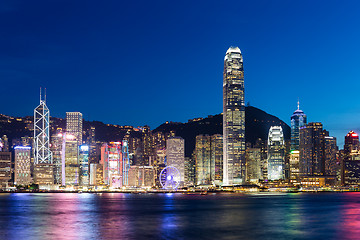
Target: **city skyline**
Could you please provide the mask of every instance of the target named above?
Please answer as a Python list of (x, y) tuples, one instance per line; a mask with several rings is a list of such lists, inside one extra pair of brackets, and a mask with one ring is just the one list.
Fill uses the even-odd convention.
[[(244, 56), (244, 61), (246, 97), (244, 101), (284, 120), (290, 127), (290, 115), (296, 108), (296, 101), (300, 97), (301, 109), (308, 115), (308, 122), (322, 122), (327, 130), (338, 139), (338, 145), (343, 147), (345, 134), (351, 130), (360, 131), (358, 118), (360, 106), (355, 94), (349, 94), (349, 87), (356, 89), (360, 84), (357, 80), (356, 57), (360, 50), (357, 44), (360, 37), (353, 28), (360, 22), (356, 14), (357, 2), (340, 3), (339, 1), (290, 3), (283, 1), (271, 4), (264, 1), (254, 3), (232, 2), (233, 7), (229, 9), (227, 4), (212, 2), (193, 3), (189, 8), (187, 4), (156, 4), (152, 6), (145, 2), (139, 5), (110, 2), (97, 9), (95, 2), (74, 3), (68, 8), (70, 2), (34, 4), (18, 1), (1, 4), (4, 37), (1, 41), (0, 76), (5, 99), (1, 113), (13, 116), (32, 115), (31, 110), (36, 103), (38, 88), (42, 86), (48, 89), (48, 105), (54, 117), (64, 117), (67, 111), (82, 111), (86, 120), (96, 120), (112, 124), (137, 126), (148, 125), (153, 129), (166, 121), (185, 122), (189, 119), (221, 113), (221, 100), (222, 58), (229, 46), (239, 46)], [(111, 101), (121, 101), (117, 111), (112, 111)], [(142, 55), (146, 60), (141, 66), (134, 64)], [(238, 27), (235, 23), (241, 26), (241, 32), (228, 30)], [(136, 11), (140, 17), (136, 19), (130, 15)], [(172, 55), (172, 62), (163, 60)], [(12, 96), (16, 87), (17, 97)], [(145, 101), (149, 107), (142, 107)], [(29, 23), (24, 19), (33, 19)], [(200, 92), (200, 87), (207, 86)]]

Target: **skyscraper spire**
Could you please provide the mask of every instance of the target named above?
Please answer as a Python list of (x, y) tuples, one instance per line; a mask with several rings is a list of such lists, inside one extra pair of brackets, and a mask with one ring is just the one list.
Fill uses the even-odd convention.
[(299, 98), (298, 96), (297, 106), (297, 110), (300, 110), (299, 105), (300, 105)]

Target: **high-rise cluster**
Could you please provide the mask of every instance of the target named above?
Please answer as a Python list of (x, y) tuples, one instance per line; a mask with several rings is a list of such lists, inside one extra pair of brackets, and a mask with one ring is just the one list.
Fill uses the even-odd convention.
[[(333, 186), (353, 187), (360, 185), (360, 147), (358, 134), (352, 130), (346, 135), (344, 149), (339, 151), (336, 138), (330, 135), (319, 121), (307, 123), (307, 116), (300, 108), (299, 100), (296, 109), (290, 117), (291, 125), (291, 133), (283, 122), (266, 121), (256, 130), (261, 133), (255, 138), (249, 134), (247, 143), (245, 137), (244, 71), (242, 52), (238, 47), (230, 47), (225, 53), (223, 75), (223, 96), (222, 135), (220, 123), (216, 131), (196, 130), (197, 135), (185, 142), (187, 135), (181, 125), (173, 123), (180, 132), (164, 130), (152, 131), (149, 126), (136, 127), (106, 124), (118, 134), (104, 134), (96, 122), (91, 123), (83, 121), (83, 114), (79, 112), (66, 112), (66, 121), (54, 118), (50, 121), (50, 111), (46, 104), (46, 94), (40, 93), (40, 104), (35, 108), (33, 119), (25, 119), (26, 128), (33, 132), (33, 137), (26, 136), (12, 140), (12, 147), (6, 135), (0, 138), (0, 183), (2, 188), (6, 188), (10, 185), (24, 186), (34, 183), (46, 188), (87, 189), (105, 189), (171, 188), (196, 187), (208, 189), (219, 187), (228, 190), (237, 190), (249, 187), (276, 188), (302, 187), (310, 189)], [(204, 119), (196, 118), (189, 121), (191, 124)], [(255, 119), (251, 121), (257, 123), (261, 120)], [(200, 123), (208, 125), (210, 121)]]

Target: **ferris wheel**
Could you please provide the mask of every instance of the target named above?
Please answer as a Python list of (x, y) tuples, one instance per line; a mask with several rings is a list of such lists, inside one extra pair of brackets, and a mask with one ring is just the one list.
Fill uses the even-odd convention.
[(178, 169), (172, 166), (166, 166), (161, 172), (159, 178), (160, 178), (160, 182), (161, 184), (164, 189), (175, 189), (179, 186), (180, 182), (180, 173)]

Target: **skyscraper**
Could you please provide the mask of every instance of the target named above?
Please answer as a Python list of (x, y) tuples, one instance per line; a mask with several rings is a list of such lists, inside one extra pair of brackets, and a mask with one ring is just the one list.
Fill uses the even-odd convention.
[(323, 129), (322, 123), (318, 122), (312, 122), (314, 123), (309, 123), (300, 129), (300, 157), (299, 161), (300, 167), (300, 176), (324, 175), (325, 173), (324, 143), (324, 137), (326, 133)]
[(245, 157), (246, 155), (246, 165), (247, 165), (246, 169), (247, 181), (250, 183), (258, 183), (262, 176), (261, 165), (261, 149), (259, 148), (248, 148), (247, 147)]
[(82, 144), (82, 126), (83, 124), (82, 113), (78, 112), (67, 112), (66, 115), (66, 132), (71, 134), (74, 135), (78, 142), (78, 146)]
[(43, 99), (40, 88), (40, 105), (34, 109), (34, 164), (35, 162), (34, 171), (34, 182), (38, 184), (53, 184), (54, 182), (53, 176), (52, 155), (50, 149), (50, 141), (49, 128), (50, 122), (49, 120), (50, 116), (50, 112), (46, 104), (46, 93)]
[(62, 185), (79, 185), (79, 180), (80, 170), (79, 165), (78, 150), (78, 142), (74, 135), (66, 133), (63, 140), (62, 155)]
[(89, 184), (89, 149), (90, 149), (88, 145), (83, 145), (79, 146), (79, 157), (80, 175), (79, 179), (80, 185), (84, 186), (88, 186)]
[(197, 135), (196, 138), (195, 151), (194, 151), (196, 158), (196, 185), (205, 184), (219, 184), (222, 179), (222, 168), (223, 146), (223, 142), (222, 135), (216, 134), (211, 136), (207, 135)]
[(52, 156), (54, 169), (54, 183), (57, 184), (62, 184), (62, 155), (63, 137), (62, 129), (58, 128), (56, 132), (56, 133), (51, 136), (51, 146), (50, 148), (52, 152)]
[(344, 155), (342, 163), (342, 167), (341, 171), (342, 177), (341, 177), (343, 186), (344, 185), (359, 185), (360, 183), (360, 158), (359, 139), (359, 135), (353, 131), (350, 131), (345, 137), (344, 151)]
[(290, 183), (295, 185), (299, 185), (300, 183), (300, 176), (299, 161), (300, 151), (296, 150), (292, 150), (290, 154), (290, 162), (289, 160), (290, 168)]
[(351, 152), (359, 150), (360, 145), (359, 142), (359, 135), (353, 131), (351, 131), (345, 136), (344, 153), (344, 160), (351, 160)]
[(209, 135), (197, 135), (196, 138), (195, 150), (196, 158), (196, 183), (197, 185), (204, 184), (212, 184), (213, 179), (211, 179), (211, 167), (212, 163), (211, 158), (211, 139)]
[(31, 180), (30, 164), (30, 160), (31, 156), (30, 155), (31, 147), (27, 146), (17, 146), (14, 148), (15, 152), (15, 163), (14, 184), (17, 185), (25, 185), (30, 184)]
[(241, 52), (238, 47), (230, 47), (227, 51), (224, 61), (223, 84), (223, 184), (226, 185), (241, 184), (245, 182), (246, 167), (245, 156), (245, 116), (244, 93), (244, 79), (243, 60)]
[(50, 117), (50, 112), (46, 104), (46, 95), (43, 100), (40, 89), (40, 105), (34, 109), (34, 148), (35, 164), (52, 164), (51, 154), (49, 145), (50, 145), (49, 125), (50, 123), (49, 119)]
[(268, 140), (268, 179), (271, 180), (277, 180), (284, 179), (284, 174), (285, 152), (285, 145), (283, 133), (282, 128), (281, 126), (272, 126), (269, 131)]
[(338, 149), (335, 137), (327, 136), (325, 136), (324, 139), (324, 148), (325, 168), (325, 174), (328, 175), (336, 175), (338, 169), (337, 160), (337, 155)]
[(183, 138), (179, 137), (172, 137), (166, 140), (166, 159), (167, 157), (166, 164), (168, 166), (172, 166), (178, 169), (180, 173), (180, 179), (177, 179), (178, 182), (179, 180), (181, 185), (182, 185), (184, 181), (185, 165), (185, 151), (184, 153), (185, 142)]
[(130, 166), (129, 164), (128, 145), (127, 141), (125, 140), (121, 142), (112, 142), (103, 144), (101, 148), (101, 163), (103, 164), (104, 174), (104, 183), (112, 187), (122, 187), (128, 185), (128, 174)]
[(11, 178), (12, 169), (11, 164), (12, 166), (11, 156), (11, 152), (0, 151), (0, 188), (5, 187), (7, 187)]
[(297, 110), (295, 110), (295, 111), (291, 117), (291, 151), (298, 150), (299, 150), (300, 128), (304, 126), (305, 125), (307, 121), (307, 117), (302, 110), (299, 109), (299, 102), (298, 100)]

